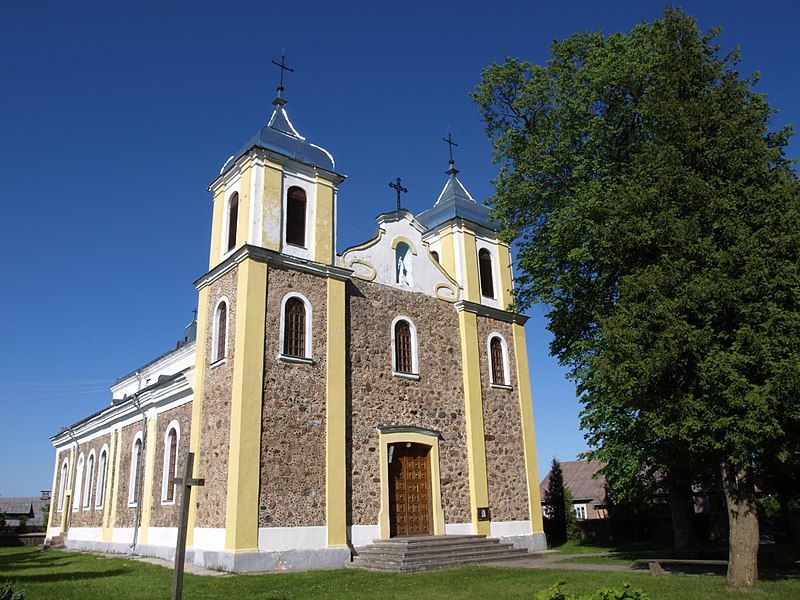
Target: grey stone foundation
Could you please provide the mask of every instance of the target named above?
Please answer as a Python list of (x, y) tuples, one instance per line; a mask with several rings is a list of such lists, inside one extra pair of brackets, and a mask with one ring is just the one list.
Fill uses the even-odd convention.
[(510, 543), (516, 548), (522, 548), (527, 550), (530, 552), (542, 551), (547, 549), (547, 545), (546, 538), (544, 533), (535, 533), (528, 535), (499, 537), (500, 541)]
[(269, 552), (233, 553), (223, 551), (187, 550), (187, 560), (210, 569), (244, 573), (284, 571), (290, 571), (339, 568), (350, 562), (351, 556), (349, 548), (327, 548), (325, 549), (273, 551)]

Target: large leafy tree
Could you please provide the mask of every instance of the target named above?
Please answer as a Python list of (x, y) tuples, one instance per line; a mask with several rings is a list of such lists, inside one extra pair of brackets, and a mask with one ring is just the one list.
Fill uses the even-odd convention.
[[(511, 59), (487, 67), (474, 94), (501, 167), (491, 203), (505, 239), (517, 241), (519, 274), (516, 301), (521, 309), (539, 301), (549, 306), (549, 328), (555, 336), (550, 349), (572, 371), (584, 404), (583, 419), (595, 457), (609, 461), (608, 473), (620, 479), (661, 471), (682, 485), (711, 471), (722, 475), (730, 520), (729, 585), (751, 587), (757, 579), (758, 530), (754, 477), (765, 456), (779, 454), (800, 432), (800, 267), (800, 192), (796, 173), (783, 153), (791, 130), (769, 131), (770, 105), (754, 88), (758, 77), (739, 75), (737, 51), (723, 56), (714, 41), (718, 31), (700, 32), (694, 19), (677, 9), (666, 9), (663, 19), (637, 26), (628, 34), (609, 35), (582, 33), (552, 44), (550, 61), (542, 66)], [(788, 452), (770, 467), (792, 468)]]

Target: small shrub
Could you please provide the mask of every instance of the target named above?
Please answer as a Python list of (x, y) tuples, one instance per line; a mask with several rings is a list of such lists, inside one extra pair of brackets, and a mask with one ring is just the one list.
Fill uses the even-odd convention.
[(26, 594), (25, 590), (23, 589), (16, 590), (13, 584), (7, 581), (3, 583), (0, 587), (0, 600), (25, 600)]
[(19, 524), (17, 530), (18, 533), (26, 533), (27, 531), (28, 521), (28, 517), (24, 516), (22, 516), (19, 520)]
[(580, 596), (566, 592), (562, 589), (564, 581), (559, 581), (545, 591), (538, 592), (535, 600), (649, 600), (649, 596), (641, 590), (637, 589), (631, 588), (630, 584), (624, 584), (622, 589), (616, 588), (604, 588), (589, 595)]

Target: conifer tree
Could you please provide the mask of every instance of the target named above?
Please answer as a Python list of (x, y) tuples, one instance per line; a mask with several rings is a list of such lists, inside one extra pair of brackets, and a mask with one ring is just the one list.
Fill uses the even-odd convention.
[(548, 486), (545, 491), (543, 500), (548, 507), (548, 541), (550, 546), (558, 546), (564, 544), (567, 540), (576, 538), (579, 534), (579, 529), (573, 506), (573, 499), (570, 491), (565, 484), (561, 463), (557, 458), (553, 458), (548, 481)]

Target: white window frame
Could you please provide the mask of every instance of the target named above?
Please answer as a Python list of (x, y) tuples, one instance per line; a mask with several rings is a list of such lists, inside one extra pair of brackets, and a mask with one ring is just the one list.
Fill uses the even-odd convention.
[(135, 496), (135, 482), (139, 467), (135, 449), (138, 440), (142, 445), (141, 459), (145, 458), (144, 453), (143, 432), (139, 430), (132, 441), (131, 448), (130, 468), (128, 492), (128, 507), (137, 507), (137, 499)]
[[(487, 338), (486, 345), (490, 386), (495, 388), (504, 389), (512, 389), (511, 384), (508, 345), (503, 335), (496, 331), (492, 331)], [(502, 352), (503, 367), (504, 379), (506, 383), (495, 382), (493, 375), (491, 347), (491, 340), (496, 337), (499, 338)]]
[[(475, 258), (477, 262), (478, 272), (478, 290), (482, 303), (496, 308), (505, 309), (502, 303), (502, 288), (499, 276), (499, 258), (496, 245), (485, 240), (481, 239), (476, 239), (476, 253)], [(482, 289), (480, 273), (480, 254), (483, 249), (490, 254), (491, 262), (492, 285), (494, 297), (485, 296)]]
[[(86, 460), (86, 469), (85, 486), (83, 492), (82, 507), (83, 511), (89, 509), (91, 504), (91, 497), (92, 481), (96, 473), (95, 471), (96, 465), (96, 453), (93, 448), (89, 453)], [(91, 464), (91, 471), (89, 467)]]
[[(109, 448), (107, 444), (104, 444), (101, 449), (97, 463), (97, 477), (95, 495), (95, 508), (99, 509), (103, 508), (105, 497), (105, 487), (107, 479), (108, 467)], [(100, 469), (101, 461), (103, 464), (103, 470)]]
[(78, 459), (73, 487), (72, 508), (73, 512), (77, 512), (81, 508), (83, 471), (85, 462), (85, 458), (83, 452), (81, 452)]
[[(314, 215), (316, 215), (316, 185), (313, 179), (307, 174), (296, 172), (288, 172), (284, 170), (282, 194), (282, 208), (280, 230), (281, 250), (284, 254), (312, 260), (316, 235), (316, 225)], [(286, 242), (286, 229), (288, 213), (288, 192), (290, 187), (298, 187), (306, 193), (306, 219), (305, 240), (306, 246), (299, 246)]]
[(234, 195), (238, 195), (239, 201), (237, 212), (237, 239), (238, 237), (238, 221), (241, 213), (242, 203), (242, 195), (238, 184), (226, 198), (224, 210), (222, 238), (223, 238), (221, 250), (221, 259), (225, 258), (235, 251), (240, 240), (238, 240), (232, 249), (228, 250), (229, 240), (230, 203)]
[[(213, 321), (212, 330), (211, 359), (210, 363), (212, 367), (223, 364), (227, 361), (229, 348), (230, 328), (230, 302), (226, 296), (220, 297), (215, 306), (212, 314)], [(220, 321), (220, 315), (219, 311), (220, 307), (224, 302), (226, 309), (226, 328), (223, 353), (221, 358), (217, 358), (218, 354), (218, 336)]]
[[(391, 349), (391, 361), (392, 375), (395, 377), (414, 380), (420, 380), (419, 371), (418, 342), (416, 327), (412, 319), (405, 315), (401, 315), (394, 318), (390, 327)], [(396, 364), (396, 349), (395, 328), (397, 323), (402, 320), (406, 321), (409, 325), (411, 335), (412, 365), (412, 373), (398, 372)]]
[[(168, 425), (165, 431), (163, 442), (164, 446), (162, 473), (162, 482), (161, 505), (173, 505), (175, 502), (176, 490), (173, 489), (173, 496), (172, 500), (167, 499), (167, 495), (170, 485), (175, 489), (176, 485), (168, 483), (171, 479), (177, 476), (178, 466), (178, 453), (180, 445), (180, 426), (177, 420), (172, 420)], [(175, 467), (174, 471), (170, 476), (169, 471), (170, 454), (169, 435), (174, 430), (176, 435), (175, 460)]]
[[(278, 359), (284, 362), (288, 362), (308, 364), (313, 363), (313, 309), (309, 300), (302, 294), (298, 292), (288, 292), (281, 300), (280, 318)], [(303, 303), (305, 311), (305, 333), (304, 356), (301, 357), (291, 356), (284, 354), (285, 342), (285, 331), (286, 309), (287, 301), (292, 298), (297, 298)]]
[(57, 508), (59, 512), (63, 511), (65, 497), (67, 489), (67, 480), (69, 476), (69, 458), (65, 457), (62, 462), (60, 474), (59, 490), (58, 491), (59, 494)]

